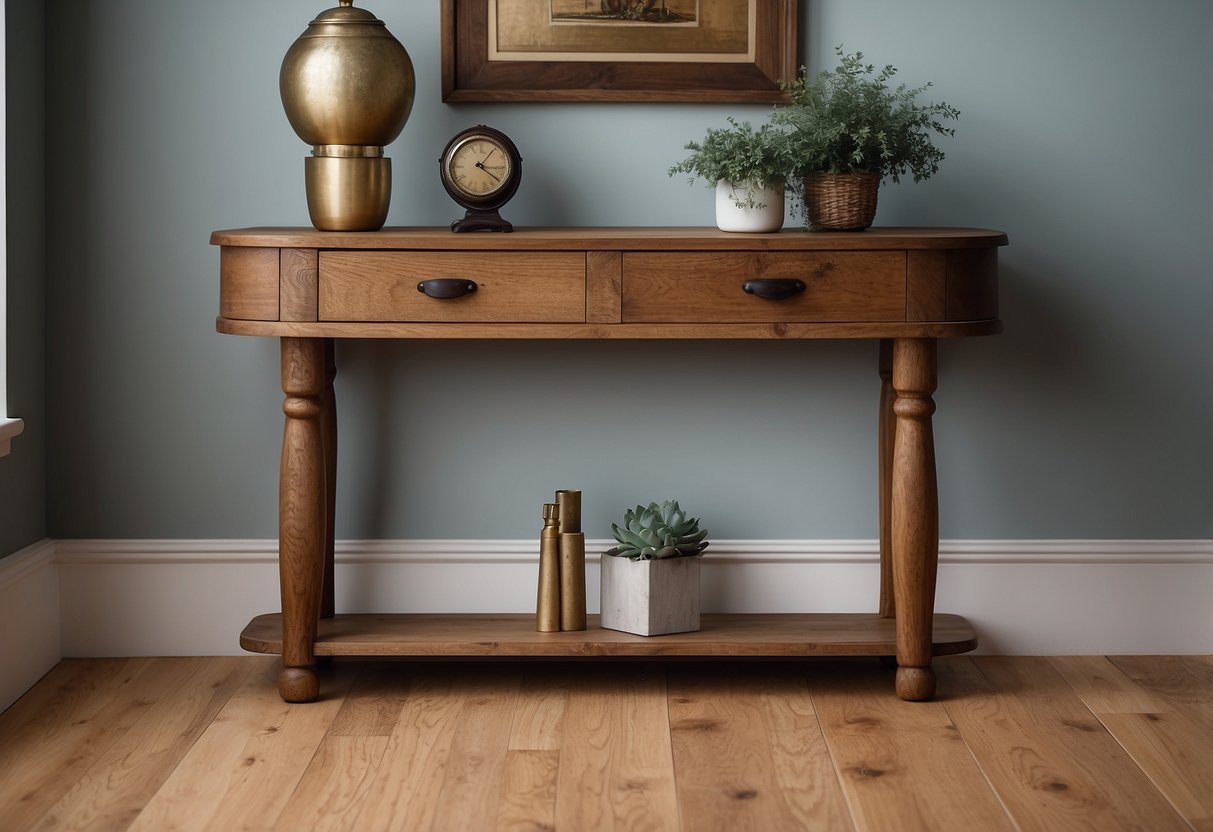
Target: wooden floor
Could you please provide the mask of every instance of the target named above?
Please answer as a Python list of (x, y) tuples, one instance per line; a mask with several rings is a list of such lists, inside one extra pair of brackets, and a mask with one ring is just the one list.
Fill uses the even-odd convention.
[(852, 830), (1213, 830), (1213, 657), (939, 658), (940, 696), (930, 703), (905, 703), (892, 696), (892, 671), (874, 661), (730, 662), (420, 662), (337, 659), (324, 673), (322, 702), (286, 706), (275, 692), (275, 657), (66, 660), (0, 717), (0, 829), (15, 830), (443, 830)]

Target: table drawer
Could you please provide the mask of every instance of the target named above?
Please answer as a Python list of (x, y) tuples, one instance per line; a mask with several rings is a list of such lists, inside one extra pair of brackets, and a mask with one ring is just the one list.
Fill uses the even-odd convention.
[[(906, 320), (906, 254), (902, 252), (700, 252), (626, 252), (623, 259), (622, 322), (870, 322)], [(805, 290), (779, 300), (767, 299), (743, 290), (748, 280), (773, 278), (802, 281)]]
[[(585, 252), (507, 252), (407, 251), (320, 251), (318, 299), (319, 321), (397, 322), (583, 322), (585, 318)], [(456, 278), (474, 281), (476, 289), (458, 298), (438, 299), (418, 291), (419, 282), (438, 278)]]

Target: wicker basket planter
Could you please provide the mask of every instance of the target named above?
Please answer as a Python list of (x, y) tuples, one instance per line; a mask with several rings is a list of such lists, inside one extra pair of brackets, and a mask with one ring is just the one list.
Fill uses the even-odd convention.
[(874, 172), (842, 174), (822, 173), (809, 174), (804, 181), (805, 209), (810, 230), (846, 231), (861, 231), (871, 226), (875, 215), (881, 175)]

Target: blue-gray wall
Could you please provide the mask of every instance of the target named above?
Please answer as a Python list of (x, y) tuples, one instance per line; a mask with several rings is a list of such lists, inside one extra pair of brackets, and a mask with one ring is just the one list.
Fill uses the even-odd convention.
[(12, 444), (12, 453), (0, 460), (0, 557), (47, 537), (46, 488), (46, 462), (45, 261), (45, 190), (44, 179), (45, 109), (44, 66), (45, 62), (44, 11), (41, 3), (17, 2), (6, 2), (6, 106), (7, 200), (8, 403), (10, 414), (22, 418), (26, 429)]
[[(900, 67), (906, 82), (934, 81), (936, 93), (964, 113), (940, 175), (928, 183), (884, 186), (877, 224), (956, 224), (1002, 228), (1012, 239), (1001, 260), (1005, 335), (944, 345), (936, 424), (945, 538), (1213, 538), (1213, 297), (1212, 5), (1205, 0), (1020, 0), (814, 0), (801, 8), (801, 43), (813, 71), (832, 63), (836, 43)], [(301, 144), (281, 113), (276, 84), (280, 57), (323, 3), (135, 0), (51, 0), (47, 14), (49, 532), (54, 537), (266, 538), (274, 535), (281, 418), (275, 342), (216, 335), (218, 252), (206, 244), (210, 230), (249, 225), (306, 225)], [(584, 489), (589, 536), (607, 536), (607, 522), (635, 501), (677, 496), (720, 538), (874, 538), (876, 348), (863, 343), (459, 343), (346, 343), (340, 346), (341, 453), (339, 538), (520, 538), (537, 532), (539, 506), (558, 486)], [(419, 76), (416, 106), (401, 138), (390, 148), (396, 180), (389, 225), (437, 225), (458, 214), (437, 183), (435, 159), (449, 135), (483, 121), (510, 132), (526, 157), (525, 183), (506, 214), (519, 225), (705, 225), (713, 223), (710, 192), (664, 175), (685, 142), (731, 115), (760, 120), (767, 109), (733, 105), (444, 105), (439, 98), (439, 4), (382, 0), (371, 6), (411, 52)], [(457, 438), (441, 444), (425, 438), (433, 424)]]

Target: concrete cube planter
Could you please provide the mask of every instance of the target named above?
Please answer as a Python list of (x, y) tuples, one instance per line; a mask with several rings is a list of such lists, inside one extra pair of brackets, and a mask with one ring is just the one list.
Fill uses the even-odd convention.
[(624, 557), (602, 556), (601, 561), (601, 627), (646, 636), (695, 631), (700, 630), (700, 556), (634, 561)]

